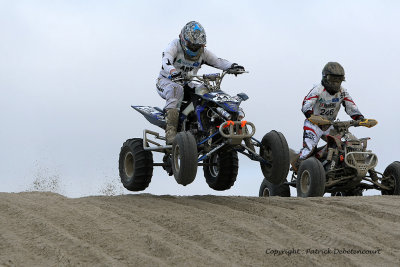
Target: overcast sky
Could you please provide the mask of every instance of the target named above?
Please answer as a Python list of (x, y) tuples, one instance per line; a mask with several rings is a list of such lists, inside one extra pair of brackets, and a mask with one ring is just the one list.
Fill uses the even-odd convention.
[[(242, 104), (247, 119), (257, 126), (256, 138), (261, 139), (264, 134), (274, 129), (283, 132), (291, 148), (297, 150), (301, 148), (304, 117), (300, 111), (302, 100), (314, 84), (320, 83), (322, 67), (329, 61), (338, 61), (346, 70), (346, 80), (344, 84), (364, 115), (378, 120), (379, 124), (372, 129), (358, 128), (351, 131), (358, 137), (371, 137), (369, 146), (379, 157), (378, 171), (383, 171), (392, 161), (399, 160), (400, 87), (399, 78), (400, 47), (399, 24), (400, 1), (196, 1), (0, 1), (0, 192), (18, 192), (28, 189), (37, 175), (59, 175), (64, 195), (75, 197), (96, 194), (108, 183), (118, 184), (118, 156), (121, 145), (128, 138), (141, 137), (143, 129), (160, 130), (146, 121), (142, 115), (132, 109), (129, 105), (151, 105), (163, 107), (164, 101), (156, 92), (155, 83), (161, 64), (161, 53), (170, 41), (177, 37), (181, 29), (188, 21), (198, 20), (207, 32), (207, 48), (218, 56), (243, 65), (251, 73), (237, 77), (227, 76), (222, 85), (224, 90), (232, 94), (246, 92), (250, 99)], [(239, 155), (239, 174), (235, 185), (229, 191), (217, 192), (208, 188), (200, 167), (195, 182), (185, 187), (179, 185), (159, 167), (155, 167), (153, 179), (145, 193), (182, 195), (205, 194), (256, 196), (263, 177), (258, 163)], [(348, 116), (341, 110), (338, 117), (344, 121)], [(201, 73), (214, 72), (211, 68), (202, 68)], [(161, 161), (161, 155), (153, 155), (157, 161)]]

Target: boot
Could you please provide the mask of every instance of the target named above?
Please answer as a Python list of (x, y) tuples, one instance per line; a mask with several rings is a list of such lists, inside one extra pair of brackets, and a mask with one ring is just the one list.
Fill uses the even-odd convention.
[(377, 174), (374, 169), (371, 169), (368, 171), (372, 180), (376, 182), (377, 180), (378, 182), (379, 176), (378, 178)]
[(291, 165), (294, 172), (297, 173), (298, 170), (301, 162), (303, 160), (301, 159), (300, 158), (300, 154), (299, 154), (291, 161)]
[(166, 127), (165, 131), (166, 135), (166, 143), (167, 145), (171, 145), (177, 133), (177, 129), (179, 116), (179, 110), (177, 109), (168, 109), (166, 115)]

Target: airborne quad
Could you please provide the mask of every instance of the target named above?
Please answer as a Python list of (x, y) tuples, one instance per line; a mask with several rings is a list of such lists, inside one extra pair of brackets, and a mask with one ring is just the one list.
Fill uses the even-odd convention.
[[(180, 110), (180, 115), (177, 134), (172, 145), (164, 145), (165, 137), (156, 132), (145, 129), (143, 133), (143, 138), (134, 138), (126, 140), (121, 149), (119, 157), (119, 173), (123, 186), (130, 191), (141, 191), (147, 188), (151, 181), (154, 166), (161, 166), (171, 177), (173, 174), (177, 183), (185, 186), (193, 182), (196, 176), (198, 166), (202, 166), (206, 181), (210, 188), (221, 191), (229, 189), (235, 183), (238, 172), (238, 151), (251, 159), (259, 162), (265, 179), (274, 184), (280, 184), (285, 180), (289, 170), (289, 154), (286, 139), (281, 133), (273, 130), (268, 133), (259, 141), (254, 138), (255, 130), (254, 124), (245, 120), (241, 120), (244, 114), (239, 104), (249, 98), (243, 93), (231, 96), (220, 90), (221, 81), (226, 74), (240, 75), (246, 71), (232, 69), (218, 73), (180, 77), (173, 80), (184, 85), (184, 98)], [(166, 123), (164, 110), (156, 107), (146, 106), (131, 106), (142, 114), (151, 123), (165, 130)], [(153, 162), (152, 152), (164, 153), (163, 162), (159, 163)], [(197, 85), (194, 90), (188, 83)]]
[[(264, 179), (260, 187), (259, 196), (277, 196), (290, 197), (289, 185), (297, 188), (297, 197), (315, 197), (322, 196), (326, 193), (331, 193), (332, 196), (362, 196), (363, 190), (374, 189), (381, 191), (381, 195), (400, 195), (400, 162), (396, 161), (390, 164), (382, 174), (374, 169), (378, 162), (377, 156), (369, 150), (367, 150), (367, 141), (371, 138), (357, 138), (348, 131), (349, 127), (353, 126), (355, 127), (362, 126), (370, 128), (377, 124), (377, 120), (362, 120), (338, 121), (330, 122), (313, 115), (309, 120), (318, 125), (322, 126), (331, 124), (333, 127), (329, 135), (324, 138), (327, 144), (316, 149), (306, 160), (302, 161), (297, 172), (291, 167), (292, 173), (290, 182), (285, 182), (279, 185), (272, 184), (268, 181)], [(290, 156), (292, 161), (296, 155), (294, 151), (290, 149)]]

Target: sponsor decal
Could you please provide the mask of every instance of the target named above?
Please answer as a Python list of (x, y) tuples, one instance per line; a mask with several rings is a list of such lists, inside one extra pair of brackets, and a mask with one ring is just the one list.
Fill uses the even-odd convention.
[(193, 63), (192, 62), (181, 59), (178, 59), (176, 62), (182, 65), (184, 65), (188, 67), (191, 67), (193, 70), (193, 67), (198, 67), (200, 66), (200, 62), (197, 61)]
[(310, 139), (314, 141), (315, 139), (315, 135), (310, 132), (305, 131), (303, 137), (305, 139)]
[(333, 103), (338, 102), (339, 102), (339, 98), (335, 98), (331, 100), (333, 101), (331, 102), (335, 102)]
[(320, 104), (325, 108), (333, 108), (337, 105), (336, 104), (332, 103), (322, 103), (324, 104)]

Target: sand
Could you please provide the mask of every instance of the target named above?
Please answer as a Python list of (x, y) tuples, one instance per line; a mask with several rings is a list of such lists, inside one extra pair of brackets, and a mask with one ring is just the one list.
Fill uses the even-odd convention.
[(250, 197), (198, 196), (157, 196), (146, 194), (111, 196), (93, 196), (75, 199), (52, 193), (34, 192), (18, 193), (0, 193), (0, 266), (7, 266), (181, 266), (385, 266), (400, 266), (400, 196), (388, 196), (310, 198), (306, 199), (273, 197), (267, 198)]

